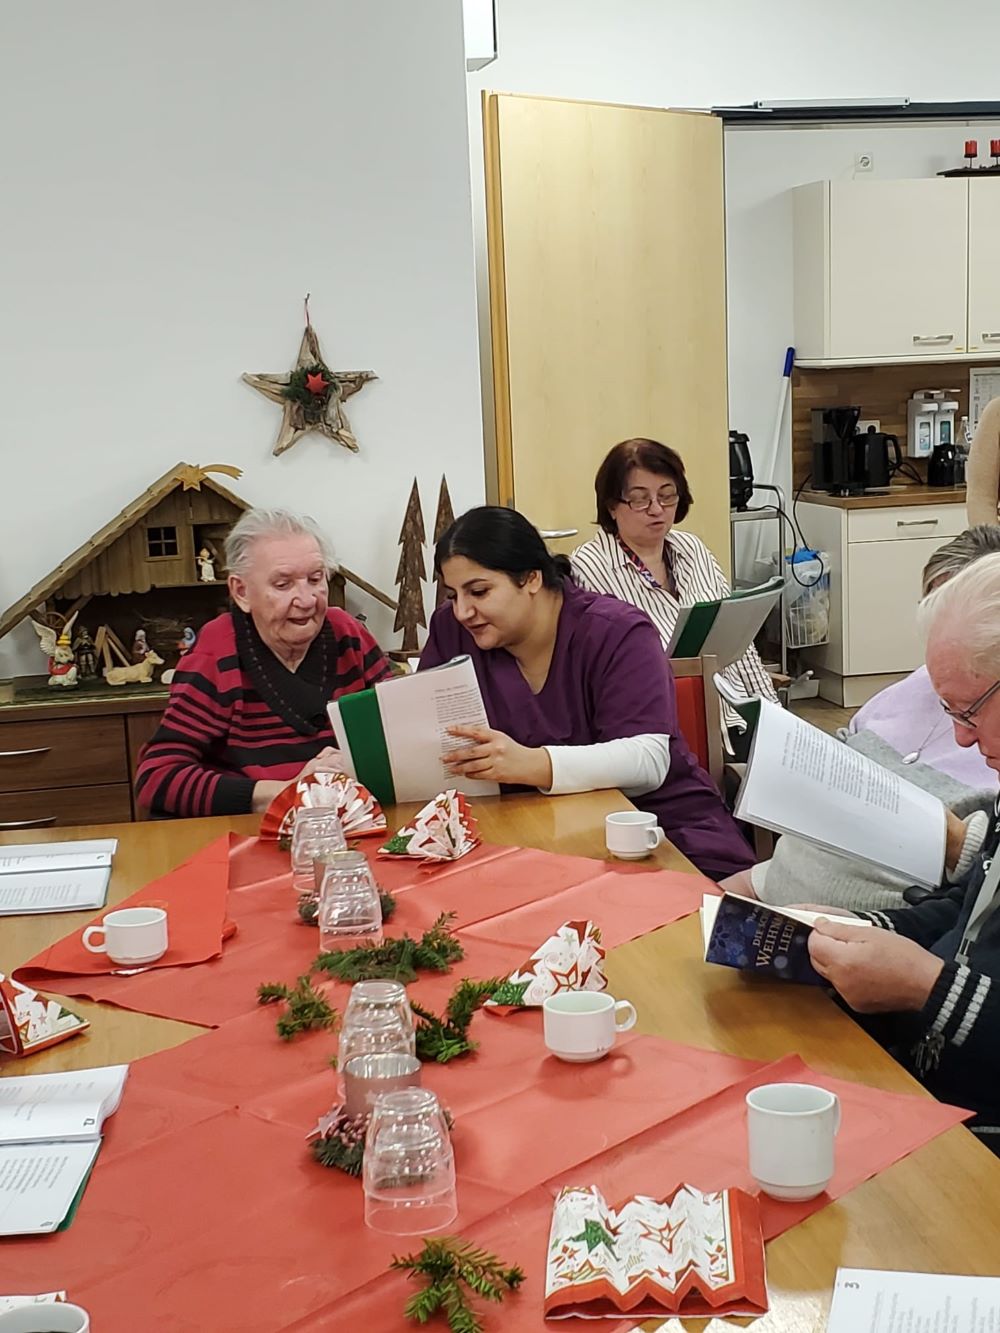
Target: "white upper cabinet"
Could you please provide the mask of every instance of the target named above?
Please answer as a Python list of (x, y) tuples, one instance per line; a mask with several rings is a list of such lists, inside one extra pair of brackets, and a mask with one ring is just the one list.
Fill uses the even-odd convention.
[(1000, 353), (1000, 177), (969, 181), (969, 279), (967, 347), (970, 353)]
[(966, 355), (968, 319), (969, 182), (961, 177), (910, 180), (819, 182), (793, 190), (795, 225), (795, 331), (797, 360), (843, 362), (873, 360), (904, 361)]

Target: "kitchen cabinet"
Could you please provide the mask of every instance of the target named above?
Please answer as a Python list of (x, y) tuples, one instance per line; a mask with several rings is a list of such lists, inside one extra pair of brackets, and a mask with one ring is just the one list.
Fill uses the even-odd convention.
[(1000, 178), (968, 181), (969, 197), (968, 230), (969, 262), (968, 314), (967, 346), (970, 352), (1000, 353)]
[(967, 527), (964, 503), (921, 503), (893, 504), (891, 495), (885, 507), (862, 508), (849, 498), (802, 501), (798, 507), (800, 521), (810, 543), (830, 555), (831, 604), (829, 641), (823, 646), (802, 650), (803, 661), (817, 672), (821, 696), (848, 707), (858, 707), (887, 684), (918, 667), (923, 662), (923, 645), (917, 629), (916, 608), (921, 595), (922, 572), (929, 555)]
[(992, 353), (1000, 354), (1000, 276), (995, 258), (1000, 222), (1000, 179), (931, 178), (908, 180), (816, 182), (793, 190), (795, 342), (798, 362), (823, 365), (981, 358)]
[(134, 800), (133, 778), (140, 750), (157, 727), (167, 700), (166, 692), (158, 690), (149, 695), (99, 701), (67, 698), (0, 707), (0, 830), (111, 823), (149, 818)]

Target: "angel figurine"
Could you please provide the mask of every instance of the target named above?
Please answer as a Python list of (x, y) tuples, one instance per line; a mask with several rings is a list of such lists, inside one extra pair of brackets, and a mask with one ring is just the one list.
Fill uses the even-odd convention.
[(196, 558), (199, 570), (199, 580), (205, 582), (214, 582), (216, 578), (214, 562), (214, 557), (207, 547), (202, 547), (199, 551)]
[(32, 619), (32, 623), (39, 638), (42, 651), (48, 656), (48, 685), (52, 687), (75, 688), (78, 683), (78, 670), (73, 651), (71, 635), (73, 622), (76, 618), (75, 613), (63, 626), (60, 631)]

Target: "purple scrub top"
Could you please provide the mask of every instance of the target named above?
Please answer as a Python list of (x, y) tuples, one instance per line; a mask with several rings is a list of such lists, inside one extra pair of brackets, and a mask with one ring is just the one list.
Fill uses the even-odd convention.
[(540, 692), (534, 695), (512, 655), (504, 649), (481, 650), (455, 618), (450, 603), (442, 606), (433, 614), (428, 640), (420, 658), (420, 669), (434, 667), (464, 653), (473, 660), (490, 724), (524, 746), (584, 745), (649, 733), (670, 735), (670, 769), (659, 789), (631, 799), (638, 808), (654, 814), (669, 839), (705, 874), (716, 880), (749, 867), (756, 859), (710, 779), (694, 758), (679, 730), (674, 682), (658, 633), (644, 613), (627, 603), (579, 588), (566, 579), (553, 656), (546, 681)]

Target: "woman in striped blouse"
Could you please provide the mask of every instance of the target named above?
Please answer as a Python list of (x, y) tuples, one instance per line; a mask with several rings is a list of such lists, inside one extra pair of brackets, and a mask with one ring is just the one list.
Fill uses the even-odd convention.
[(194, 816), (261, 812), (287, 783), (314, 770), (342, 768), (325, 706), (332, 698), (368, 687), (389, 674), (388, 662), (367, 630), (343, 610), (327, 606), (329, 574), (336, 567), (325, 537), (313, 520), (280, 510), (250, 510), (239, 519), (225, 542), (232, 610), (207, 623), (177, 669), (163, 720), (142, 754), (136, 776), (137, 798), (156, 815)]
[[(571, 558), (574, 578), (582, 587), (626, 601), (645, 612), (657, 629), (665, 649), (669, 645), (680, 607), (729, 595), (731, 588), (710, 549), (696, 535), (677, 530), (694, 503), (682, 460), (674, 450), (651, 439), (635, 438), (614, 445), (600, 466), (595, 481), (599, 534), (576, 549)], [(753, 644), (744, 655), (725, 670), (726, 679), (744, 696), (757, 695), (776, 702), (778, 696)], [(726, 710), (727, 725), (741, 725), (736, 713)]]

